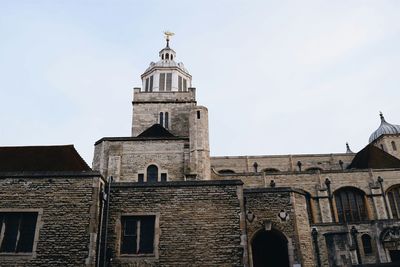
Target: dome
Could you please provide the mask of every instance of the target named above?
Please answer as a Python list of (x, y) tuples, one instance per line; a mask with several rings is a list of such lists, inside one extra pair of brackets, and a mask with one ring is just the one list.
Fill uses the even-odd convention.
[(381, 123), (378, 129), (372, 133), (369, 139), (369, 143), (373, 142), (374, 141), (380, 137), (381, 135), (388, 134), (400, 134), (400, 125), (394, 125), (387, 122), (386, 121), (382, 113), (380, 113)]

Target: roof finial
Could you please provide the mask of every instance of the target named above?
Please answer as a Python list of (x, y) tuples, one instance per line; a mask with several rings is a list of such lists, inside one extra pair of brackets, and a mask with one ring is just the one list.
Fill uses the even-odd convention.
[(169, 48), (169, 44), (170, 36), (171, 38), (174, 34), (174, 33), (167, 30), (168, 31), (164, 31), (164, 33), (167, 43), (166, 47)]
[(382, 121), (386, 120), (384, 118), (384, 117), (383, 113), (380, 111), (380, 114), (379, 114)]
[(354, 153), (350, 148), (349, 144), (348, 143), (347, 141), (346, 144), (346, 153)]

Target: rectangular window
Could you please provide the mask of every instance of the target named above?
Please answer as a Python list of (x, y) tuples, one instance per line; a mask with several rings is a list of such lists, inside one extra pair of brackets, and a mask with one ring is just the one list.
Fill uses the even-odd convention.
[(38, 213), (34, 212), (0, 212), (0, 252), (15, 253), (27, 253), (32, 252), (36, 226)]
[(166, 182), (167, 180), (167, 173), (161, 173), (161, 182)]
[(153, 76), (154, 75), (150, 76), (150, 78), (149, 91), (152, 92), (153, 90)]
[(144, 181), (144, 174), (143, 173), (139, 173), (138, 176), (138, 181), (139, 183), (143, 183)]
[(166, 87), (166, 91), (171, 91), (172, 85), (172, 73), (167, 73)]
[(159, 91), (164, 91), (165, 89), (165, 73), (161, 73), (160, 75), (159, 84)]
[(200, 111), (197, 111), (197, 119), (200, 119)]
[(183, 79), (183, 91), (187, 91), (187, 80), (185, 79)]
[(155, 216), (122, 216), (121, 221), (121, 246), (120, 250), (121, 254), (153, 254), (154, 252), (155, 223)]
[(178, 78), (178, 91), (182, 91), (182, 78), (180, 75)]

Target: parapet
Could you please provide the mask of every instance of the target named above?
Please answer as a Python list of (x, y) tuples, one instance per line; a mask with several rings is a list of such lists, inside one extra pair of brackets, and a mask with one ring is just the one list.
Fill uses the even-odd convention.
[(190, 87), (192, 88), (188, 88), (188, 91), (167, 91), (147, 92), (141, 91), (141, 88), (134, 88), (133, 103), (145, 103), (152, 102), (156, 103), (169, 102), (196, 102), (196, 88)]

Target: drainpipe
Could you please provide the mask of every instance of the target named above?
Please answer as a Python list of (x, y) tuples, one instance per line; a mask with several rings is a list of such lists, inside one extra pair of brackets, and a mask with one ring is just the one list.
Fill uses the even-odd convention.
[(325, 184), (327, 188), (328, 194), (328, 198), (330, 206), (330, 210), (332, 219), (332, 222), (336, 222), (336, 218), (334, 213), (333, 204), (333, 197), (331, 191), (331, 189), (330, 184), (331, 186), (331, 182), (328, 177), (327, 179), (326, 177)]
[(111, 184), (113, 180), (113, 178), (114, 177), (110, 176), (107, 183), (107, 192), (105, 197), (106, 201), (106, 206), (104, 214), (105, 222), (104, 242), (103, 253), (103, 267), (107, 266), (108, 257), (107, 253), (108, 247), (107, 243), (108, 231), (108, 222), (109, 214), (110, 196), (110, 192)]
[(101, 187), (101, 191), (99, 197), (101, 203), (100, 208), (99, 216), (98, 233), (98, 239), (96, 251), (97, 256), (96, 257), (96, 267), (100, 267), (101, 261), (101, 248), (102, 238), (103, 228), (104, 208), (104, 204), (106, 200), (106, 194), (102, 185)]
[(313, 241), (316, 255), (317, 263), (317, 267), (321, 267), (320, 253), (319, 249), (318, 240), (318, 232), (316, 228), (312, 228), (311, 234), (312, 234)]
[(378, 176), (377, 181), (379, 183), (381, 191), (382, 196), (384, 201), (385, 207), (387, 214), (387, 219), (390, 219), (390, 216), (389, 209), (386, 197), (386, 194), (383, 188), (383, 178), (380, 176)]
[(352, 237), (353, 243), (355, 247), (357, 256), (358, 264), (362, 264), (361, 257), (358, 244), (357, 236), (358, 232), (356, 228), (353, 225), (350, 231), (350, 233)]

